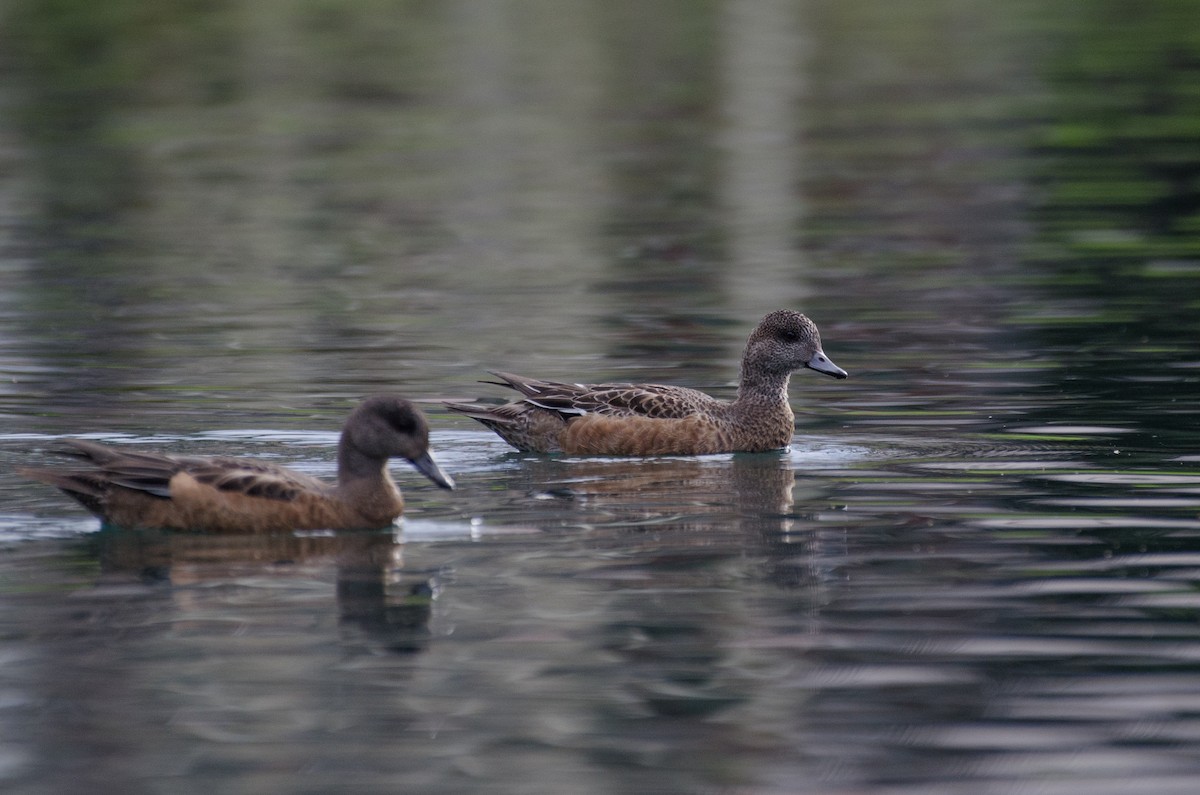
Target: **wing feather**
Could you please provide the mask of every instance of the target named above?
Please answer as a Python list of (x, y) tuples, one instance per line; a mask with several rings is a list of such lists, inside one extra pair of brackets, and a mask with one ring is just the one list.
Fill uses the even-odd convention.
[(656, 384), (607, 383), (599, 384), (576, 384), (535, 379), (497, 371), (491, 373), (501, 379), (500, 384), (514, 389), (524, 395), (526, 403), (567, 416), (579, 416), (589, 414), (617, 417), (624, 416), (638, 416), (666, 419), (679, 419), (692, 415), (707, 405), (718, 402), (706, 394), (687, 388)]
[(293, 501), (303, 493), (313, 491), (320, 492), (328, 489), (328, 485), (321, 480), (268, 463), (249, 459), (223, 458), (207, 459), (180, 459), (181, 469), (198, 482), (224, 492), (236, 493), (251, 497), (283, 501)]
[(329, 488), (323, 481), (267, 462), (231, 457), (208, 458), (188, 456), (171, 456), (147, 452), (123, 450), (83, 440), (70, 440), (58, 451), (63, 454), (85, 460), (96, 467), (94, 474), (74, 473), (75, 480), (93, 490), (102, 489), (104, 484), (130, 489), (164, 499), (172, 498), (171, 481), (179, 472), (185, 472), (198, 482), (224, 492), (271, 500), (293, 501), (307, 491), (321, 492)]

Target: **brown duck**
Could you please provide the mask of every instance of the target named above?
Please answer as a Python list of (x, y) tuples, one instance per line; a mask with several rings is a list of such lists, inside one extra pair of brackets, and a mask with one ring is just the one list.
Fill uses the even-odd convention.
[(732, 402), (719, 400), (701, 392), (683, 387), (648, 384), (577, 384), (547, 381), (494, 371), (499, 383), (523, 394), (521, 399), (499, 406), (447, 403), (447, 407), (481, 422), (520, 451), (597, 455), (691, 455), (727, 452), (758, 452), (784, 448), (790, 443), (794, 430), (794, 416), (787, 399), (790, 374), (805, 367), (840, 379), (848, 375), (824, 354), (817, 326), (803, 314), (788, 309), (769, 313), (750, 334), (742, 360), (738, 394)]
[(309, 475), (267, 462), (241, 458), (177, 456), (125, 450), (83, 440), (67, 440), (63, 453), (83, 460), (88, 467), (69, 469), (23, 469), (21, 474), (61, 489), (108, 525), (125, 528), (145, 528), (225, 532), (278, 532), (302, 529), (368, 529), (385, 527), (402, 513), (404, 501), (386, 466), (389, 458), (404, 457), (420, 472), (445, 489), (455, 485), (434, 460), (428, 447), (428, 426), (422, 413), (412, 403), (392, 395), (377, 395), (366, 400), (350, 414), (339, 440), (337, 484), (330, 484)]

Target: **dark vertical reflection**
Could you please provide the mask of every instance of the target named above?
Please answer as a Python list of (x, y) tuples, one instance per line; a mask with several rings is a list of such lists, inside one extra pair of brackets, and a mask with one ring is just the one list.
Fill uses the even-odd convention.
[(606, 321), (611, 331), (610, 353), (615, 361), (654, 361), (664, 369), (678, 363), (682, 350), (692, 363), (707, 361), (721, 354), (705, 324), (720, 316), (722, 303), (722, 274), (727, 261), (726, 242), (719, 216), (719, 154), (713, 125), (719, 110), (719, 3), (675, 1), (659, 3), (618, 2), (605, 5), (603, 34), (610, 47), (606, 69), (606, 125), (610, 135), (604, 153), (610, 172), (611, 195), (601, 236), (610, 250), (609, 271), (598, 284), (612, 307)]
[[(162, 280), (161, 253), (148, 243), (143, 224), (158, 187), (146, 164), (155, 139), (138, 125), (140, 113), (169, 96), (210, 107), (227, 100), (234, 88), (229, 66), (230, 38), (220, 21), (227, 17), (222, 3), (169, 2), (151, 7), (135, 2), (92, 3), (69, 0), (19, 0), (5, 14), (3, 67), (11, 110), (10, 130), (20, 144), (23, 199), (13, 225), (24, 266), (8, 288), (18, 295), (26, 344), (45, 380), (36, 399), (42, 408), (61, 409), (73, 404), (94, 404), (99, 393), (118, 391), (141, 379), (156, 343), (144, 315), (157, 315), (155, 284)], [(189, 306), (177, 308), (177, 317), (193, 312)]]
[(1195, 297), (1200, 291), (1200, 121), (1200, 39), (1196, 35), (1194, 3), (1166, 2), (1135, 9), (1118, 2), (1097, 2), (1075, 7), (1067, 16), (1065, 7), (1047, 6), (1039, 16), (1059, 45), (1047, 54), (1042, 73), (1046, 87), (1045, 118), (1036, 126), (1031, 153), (1037, 195), (1035, 244), (1027, 259), (1028, 267), (1044, 274), (1040, 287), (1047, 308), (1020, 321), (1037, 324), (1044, 349), (1058, 353), (1079, 417), (1098, 424), (1121, 422), (1138, 434), (1120, 440), (1125, 448), (1157, 447), (1164, 436), (1197, 441), (1196, 431), (1176, 417), (1196, 410), (1195, 341), (1200, 335), (1200, 315)]
[[(809, 102), (805, 135), (811, 149), (804, 180), (811, 213), (804, 231), (805, 245), (835, 288), (826, 294), (837, 305), (854, 308), (860, 321), (866, 312), (966, 322), (994, 316), (1003, 303), (1019, 298), (1002, 277), (1012, 269), (1027, 232), (1023, 217), (1026, 200), (1015, 155), (1023, 141), (1012, 131), (1029, 105), (1024, 90), (1031, 82), (1021, 50), (1034, 47), (1012, 31), (1020, 25), (1017, 9), (989, 15), (968, 4), (929, 2), (893, 8), (864, 3), (813, 2), (807, 18), (817, 31), (812, 48)], [(867, 300), (857, 307), (858, 294)]]
[(40, 237), (66, 258), (105, 250), (129, 240), (120, 223), (123, 213), (139, 202), (144, 193), (134, 152), (121, 138), (114, 116), (136, 98), (134, 87), (145, 64), (130, 47), (139, 33), (138, 2), (121, 2), (99, 4), (61, 0), (28, 0), (17, 3), (6, 16), (7, 65), (22, 78), (22, 87), (15, 104), (15, 117), (37, 171), (36, 186)]

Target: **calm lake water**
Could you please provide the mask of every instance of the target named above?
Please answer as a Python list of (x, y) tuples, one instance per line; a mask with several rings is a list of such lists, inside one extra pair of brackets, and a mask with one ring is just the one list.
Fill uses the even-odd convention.
[[(0, 789), (12, 793), (611, 793), (1192, 795), (1200, 784), (1200, 43), (1194, 3), (754, 0), (631, 2), (162, 3), (21, 0), (0, 5), (0, 667)], [(394, 533), (222, 538), (106, 529), (56, 491), (14, 474), (68, 434), (172, 452), (256, 455), (331, 477), (339, 423), (361, 396), (387, 389), (423, 402), (440, 459), (460, 488), (446, 493), (397, 464), (410, 509)], [(618, 460), (522, 455), (437, 401), (502, 396), (477, 380), (490, 368), (571, 380), (655, 380), (732, 396), (743, 339), (763, 314), (784, 306), (809, 313), (848, 381), (801, 372), (791, 382), (798, 429), (790, 450), (778, 454)]]

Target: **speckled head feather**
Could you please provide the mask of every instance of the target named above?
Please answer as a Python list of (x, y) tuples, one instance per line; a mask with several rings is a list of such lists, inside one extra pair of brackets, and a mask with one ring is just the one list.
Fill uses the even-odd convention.
[(68, 440), (60, 452), (83, 461), (88, 467), (73, 469), (22, 469), (21, 474), (61, 489), (107, 524), (119, 527), (228, 532), (278, 532), (307, 529), (368, 529), (388, 526), (403, 510), (403, 498), (387, 471), (387, 459), (401, 456), (441, 487), (453, 489), (453, 482), (433, 460), (428, 444), (428, 426), (422, 413), (408, 401), (391, 395), (379, 395), (364, 401), (348, 418), (339, 441), (338, 478), (336, 485), (268, 462), (240, 458), (175, 456), (126, 450), (82, 440)]
[(788, 402), (787, 389), (791, 373), (805, 367), (842, 379), (848, 375), (825, 356), (816, 325), (804, 315), (790, 310), (778, 310), (766, 316), (750, 335), (744, 352), (737, 400), (728, 403), (688, 388), (653, 384), (578, 384), (541, 380), (495, 371), (499, 384), (520, 392), (522, 399), (499, 406), (447, 403), (447, 408), (480, 421), (518, 449), (532, 452), (613, 455), (685, 455), (724, 452), (755, 452), (782, 448), (789, 445), (795, 420)]

